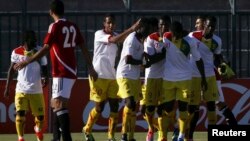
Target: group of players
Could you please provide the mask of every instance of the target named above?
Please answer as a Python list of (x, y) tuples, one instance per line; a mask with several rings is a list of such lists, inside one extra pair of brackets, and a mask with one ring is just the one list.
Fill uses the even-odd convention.
[[(166, 141), (169, 128), (172, 123), (178, 125), (178, 136), (173, 137), (173, 140), (181, 141), (185, 139), (191, 141), (193, 140), (193, 133), (199, 117), (199, 106), (202, 101), (206, 102), (208, 112), (207, 115), (209, 124), (216, 124), (216, 104), (223, 113), (229, 125), (236, 125), (237, 122), (234, 116), (223, 100), (221, 90), (220, 81), (216, 81), (217, 69), (223, 61), (221, 53), (221, 47), (222, 43), (220, 38), (214, 34), (216, 27), (216, 18), (208, 16), (207, 18), (198, 17), (195, 26), (197, 30), (189, 33), (183, 29), (182, 24), (177, 21), (171, 22), (170, 16), (163, 16), (158, 19), (154, 18), (141, 18), (129, 28), (123, 32), (119, 34), (115, 32), (115, 17), (111, 14), (105, 16), (103, 22), (103, 28), (95, 32), (94, 47), (94, 54), (92, 62), (86, 47), (85, 47), (83, 38), (78, 27), (73, 23), (64, 19), (64, 3), (60, 0), (54, 0), (50, 6), (50, 14), (54, 21), (50, 26), (42, 48), (36, 45), (35, 33), (32, 31), (27, 31), (24, 35), (24, 44), (13, 50), (11, 57), (11, 62), (4, 95), (9, 96), (9, 85), (15, 71), (18, 71), (15, 100), (16, 112), (16, 127), (19, 141), (24, 141), (24, 134), (25, 114), (30, 105), (36, 124), (34, 128), (38, 141), (43, 141), (44, 105), (42, 91), (42, 86), (46, 85), (48, 80), (47, 61), (45, 56), (49, 51), (52, 65), (52, 77), (53, 77), (51, 105), (53, 109), (53, 137), (52, 141), (59, 141), (62, 135), (63, 141), (71, 141), (69, 115), (67, 105), (76, 77), (76, 61), (74, 53), (75, 47), (79, 46), (87, 62), (89, 74), (90, 96), (90, 100), (95, 101), (95, 107), (90, 111), (88, 119), (82, 130), (84, 134), (86, 141), (93, 141), (95, 140), (92, 134), (92, 128), (103, 110), (106, 102), (110, 103), (110, 114), (108, 122), (108, 141), (115, 141), (116, 126), (118, 122), (118, 110), (120, 98), (126, 102), (123, 111), (122, 122), (121, 141), (135, 141), (134, 135), (136, 122), (136, 113), (140, 103), (140, 110), (148, 124), (148, 130), (146, 141), (154, 141), (154, 132), (158, 131), (158, 141)], [(141, 87), (140, 73), (145, 70), (145, 81)], [(176, 120), (176, 104), (179, 112), (178, 120)], [(117, 55), (118, 57), (121, 50), (118, 65), (116, 65)], [(40, 72), (42, 72), (43, 80), (41, 84), (41, 77)], [(157, 118), (154, 117), (157, 112)]]

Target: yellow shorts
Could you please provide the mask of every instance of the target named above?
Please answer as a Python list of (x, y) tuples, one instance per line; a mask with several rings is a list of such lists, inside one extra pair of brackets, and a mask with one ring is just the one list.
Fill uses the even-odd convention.
[(31, 110), (33, 115), (36, 116), (44, 115), (45, 106), (43, 94), (29, 94), (21, 93), (17, 92), (15, 96), (15, 103), (16, 111), (23, 111), (21, 110), (28, 111), (30, 107)]
[(140, 100), (140, 105), (153, 106), (157, 106), (159, 102), (161, 99), (162, 93), (161, 95), (162, 89), (162, 83), (163, 79), (161, 78), (148, 78), (146, 81), (146, 85), (145, 83), (142, 87), (142, 98), (144, 99)]
[(163, 96), (161, 98), (161, 103), (168, 102), (174, 100), (178, 100), (186, 102), (189, 102), (190, 100), (191, 80), (177, 81), (169, 81), (163, 80), (162, 90)]
[(136, 80), (125, 78), (119, 78), (118, 77), (117, 82), (119, 86), (118, 96), (123, 99), (127, 98), (131, 96), (133, 96), (136, 102), (137, 102), (142, 98), (141, 93), (141, 82), (138, 78), (138, 80)]
[(215, 76), (210, 76), (212, 77), (206, 77), (206, 79), (208, 87), (207, 91), (204, 92), (202, 96), (201, 91), (201, 79), (200, 77), (196, 77), (192, 78), (192, 90), (190, 100), (190, 105), (199, 105), (202, 99), (205, 101), (214, 101), (218, 100), (219, 95), (218, 92), (216, 80)]
[(97, 102), (101, 102), (104, 101), (109, 98), (118, 98), (117, 94), (118, 90), (118, 86), (116, 80), (99, 78), (94, 82), (93, 80), (89, 79), (90, 89), (90, 100)]

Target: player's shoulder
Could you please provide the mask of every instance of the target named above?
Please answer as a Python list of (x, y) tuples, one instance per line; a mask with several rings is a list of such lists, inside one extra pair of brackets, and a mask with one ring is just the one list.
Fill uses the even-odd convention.
[(102, 35), (106, 34), (103, 29), (99, 29), (101, 30), (97, 30), (95, 33), (95, 35)]
[(202, 33), (202, 31), (192, 31), (194, 32), (190, 32), (189, 35), (191, 37), (193, 37), (199, 40), (201, 40), (203, 36)]
[(13, 50), (13, 53), (21, 55), (23, 55), (25, 50), (23, 46), (20, 46), (16, 48)]
[(163, 37), (168, 39), (169, 40), (173, 39), (172, 38), (172, 33), (170, 32), (165, 32), (163, 35)]
[(155, 32), (153, 33), (148, 36), (149, 38), (150, 39), (158, 41), (160, 36), (159, 33)]

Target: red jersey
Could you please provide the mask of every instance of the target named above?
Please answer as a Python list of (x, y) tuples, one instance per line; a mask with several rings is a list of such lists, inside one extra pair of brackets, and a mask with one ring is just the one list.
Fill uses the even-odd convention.
[(83, 43), (83, 38), (78, 27), (73, 23), (68, 21), (65, 19), (59, 19), (59, 20), (53, 23), (49, 26), (48, 32), (44, 40), (44, 44), (48, 44), (51, 48), (50, 49), (50, 54), (52, 66), (52, 76), (55, 77), (62, 77), (71, 78), (75, 79), (76, 77), (77, 70), (75, 52), (75, 47), (78, 45)]

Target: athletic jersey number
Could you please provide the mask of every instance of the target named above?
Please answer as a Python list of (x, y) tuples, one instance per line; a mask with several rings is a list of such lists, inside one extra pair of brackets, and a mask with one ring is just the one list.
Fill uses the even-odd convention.
[[(66, 36), (64, 42), (64, 48), (73, 47), (75, 47), (76, 43), (75, 42), (76, 34), (76, 30), (74, 26), (70, 26), (69, 28), (65, 26), (62, 28), (62, 33), (65, 34), (66, 34)], [(70, 44), (69, 38), (71, 33), (73, 33), (73, 36), (72, 41)]]

